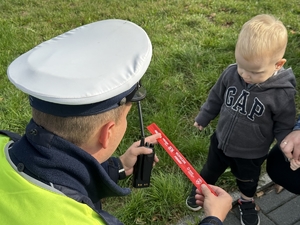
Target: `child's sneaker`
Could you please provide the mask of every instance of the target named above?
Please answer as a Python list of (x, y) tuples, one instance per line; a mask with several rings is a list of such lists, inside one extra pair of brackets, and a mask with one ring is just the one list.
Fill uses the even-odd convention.
[(196, 200), (195, 198), (196, 192), (196, 188), (197, 187), (193, 186), (191, 191), (189, 195), (186, 200), (186, 205), (190, 210), (195, 211), (199, 211), (202, 207), (196, 204)]
[(240, 213), (240, 220), (242, 225), (260, 225), (260, 219), (258, 215), (254, 201), (247, 201), (240, 198), (238, 201)]
[(195, 211), (199, 211), (202, 207), (196, 204), (196, 201), (195, 196), (188, 196), (186, 200), (186, 205), (190, 210)]

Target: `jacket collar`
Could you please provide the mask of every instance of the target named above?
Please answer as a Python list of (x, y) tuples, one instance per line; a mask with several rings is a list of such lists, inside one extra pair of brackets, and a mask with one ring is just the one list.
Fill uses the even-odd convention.
[(110, 178), (105, 170), (98, 161), (89, 154), (80, 148), (39, 126), (32, 120), (27, 126), (25, 135), (17, 142), (13, 146), (9, 153), (14, 160), (22, 163), (27, 171), (34, 175), (37, 179), (51, 183), (67, 187), (77, 191), (82, 194), (89, 197), (94, 203), (105, 197), (116, 196), (123, 196), (130, 193), (130, 189), (120, 187)]

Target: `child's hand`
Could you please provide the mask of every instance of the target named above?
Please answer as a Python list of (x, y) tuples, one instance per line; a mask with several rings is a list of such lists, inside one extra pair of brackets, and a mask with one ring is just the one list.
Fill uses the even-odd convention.
[(194, 125), (196, 127), (201, 131), (203, 130), (203, 128), (200, 124), (199, 126), (197, 122), (195, 122)]
[(300, 161), (299, 160), (295, 160), (294, 158), (290, 160), (290, 168), (295, 171), (296, 170), (300, 167)]

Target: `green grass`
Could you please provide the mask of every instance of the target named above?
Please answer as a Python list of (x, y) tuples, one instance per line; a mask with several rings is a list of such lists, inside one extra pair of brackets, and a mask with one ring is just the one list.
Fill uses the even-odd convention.
[[(152, 41), (153, 47), (153, 57), (149, 68), (143, 79), (143, 83), (147, 90), (148, 96), (142, 103), (145, 127), (154, 121), (196, 169), (200, 170), (206, 158), (210, 135), (214, 130), (217, 120), (211, 122), (209, 126), (202, 132), (197, 131), (193, 126), (193, 121), (201, 105), (205, 100), (210, 89), (222, 71), (229, 64), (235, 62), (234, 55), (234, 50), (236, 39), (242, 24), (257, 14), (270, 13), (281, 19), (288, 29), (289, 33), (289, 41), (286, 53), (287, 62), (286, 67), (292, 67), (300, 84), (300, 7), (299, 0), (279, 0), (275, 2), (268, 0), (137, 0), (68, 0), (64, 1), (54, 0), (2, 0), (0, 4), (0, 112), (0, 128), (22, 133), (30, 117), (30, 110), (26, 96), (15, 88), (7, 79), (6, 70), (11, 61), (40, 43), (78, 26), (104, 19), (116, 18), (129, 20), (144, 28)], [(189, 191), (191, 184), (182, 172), (160, 146), (156, 146), (156, 151), (160, 161), (153, 170), (150, 188), (140, 189), (132, 189), (132, 195), (119, 199), (113, 198), (104, 200), (104, 208), (118, 217), (126, 224), (175, 224), (178, 220), (186, 215), (199, 215), (190, 213), (185, 207), (185, 199)], [(119, 154), (125, 151), (132, 142), (137, 140), (140, 135), (137, 107), (134, 107), (128, 117), (128, 130), (117, 152)], [(229, 191), (235, 188), (234, 180), (228, 171), (217, 183)], [(121, 186), (131, 186), (131, 177), (121, 182)], [(300, 105), (297, 96), (298, 110)]]

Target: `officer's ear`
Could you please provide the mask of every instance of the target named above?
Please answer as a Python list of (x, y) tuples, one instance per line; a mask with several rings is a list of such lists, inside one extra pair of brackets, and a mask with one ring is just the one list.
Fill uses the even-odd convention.
[(99, 139), (99, 142), (103, 148), (107, 148), (108, 146), (109, 141), (112, 136), (112, 129), (114, 128), (115, 124), (115, 122), (113, 121), (109, 121), (100, 128), (99, 136), (98, 141)]

